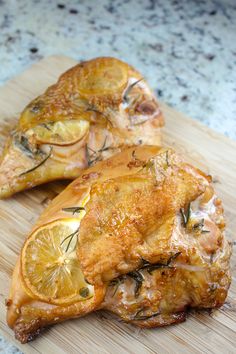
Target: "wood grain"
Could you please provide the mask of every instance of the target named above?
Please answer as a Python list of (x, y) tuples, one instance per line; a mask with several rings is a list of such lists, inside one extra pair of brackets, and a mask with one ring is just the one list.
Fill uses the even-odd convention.
[[(158, 353), (236, 353), (236, 257), (234, 251), (232, 259), (233, 280), (227, 301), (232, 305), (227, 305), (211, 314), (204, 312), (190, 314), (186, 322), (174, 326), (157, 329), (138, 329), (133, 326), (119, 322), (110, 314), (102, 312), (93, 313), (84, 318), (68, 321), (50, 329), (32, 343), (22, 345), (14, 340), (12, 331), (7, 327), (5, 320), (6, 311), (4, 301), (8, 294), (10, 279), (15, 262), (26, 235), (46, 204), (65, 187), (65, 182), (59, 182), (46, 185), (21, 193), (10, 199), (0, 202), (0, 329), (4, 336), (13, 341), (24, 353), (58, 353), (133, 353), (137, 354)], [(235, 239), (236, 221), (236, 143), (202, 125), (165, 105), (161, 104), (166, 120), (166, 126), (164, 130), (164, 144), (172, 147), (188, 156), (188, 160), (212, 175), (215, 181), (215, 187), (224, 204), (227, 221), (227, 236), (231, 239)], [(76, 63), (73, 59), (58, 56), (46, 58), (0, 88), (0, 150), (9, 131), (14, 125), (20, 112), (29, 101), (44, 91), (64, 71)]]

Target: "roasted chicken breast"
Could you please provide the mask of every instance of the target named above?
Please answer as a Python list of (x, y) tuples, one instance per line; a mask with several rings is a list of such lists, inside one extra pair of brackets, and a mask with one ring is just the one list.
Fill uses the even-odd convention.
[(82, 169), (108, 157), (118, 152), (125, 146), (144, 144), (160, 145), (160, 128), (163, 124), (163, 118), (154, 95), (140, 73), (126, 63), (114, 58), (104, 57), (80, 63), (63, 74), (55, 85), (49, 87), (45, 93), (35, 99), (25, 108), (20, 117), (16, 129), (8, 139), (0, 161), (0, 198), (8, 197), (17, 192), (52, 180), (68, 178), (73, 179), (78, 176)]
[(210, 177), (185, 162), (173, 150), (152, 146), (138, 146), (126, 149), (120, 153), (89, 168), (77, 179), (73, 182), (46, 208), (26, 240), (14, 271), (10, 295), (7, 301), (7, 318), (9, 326), (15, 331), (15, 336), (23, 343), (31, 340), (46, 326), (68, 319), (82, 316), (92, 311), (102, 309), (110, 311), (126, 321), (141, 327), (155, 327), (183, 321), (189, 308), (211, 309), (219, 307), (224, 303), (231, 280), (229, 268), (231, 249), (224, 235), (225, 225), (221, 200), (215, 195)]

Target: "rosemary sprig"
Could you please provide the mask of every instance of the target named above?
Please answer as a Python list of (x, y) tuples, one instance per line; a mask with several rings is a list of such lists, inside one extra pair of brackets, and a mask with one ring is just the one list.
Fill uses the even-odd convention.
[(91, 148), (87, 146), (88, 150), (92, 151), (92, 155), (96, 154), (96, 151)]
[(98, 152), (102, 152), (107, 150), (109, 147), (106, 147), (107, 135), (104, 140), (104, 142), (101, 149), (98, 150)]
[(19, 134), (15, 134), (14, 139), (15, 144), (28, 156), (31, 158), (35, 157), (34, 156), (34, 152), (32, 150), (31, 146), (29, 144), (28, 138), (26, 136)]
[(145, 270), (150, 274), (155, 270), (161, 268), (167, 267), (171, 268), (170, 263), (174, 260), (181, 254), (181, 252), (177, 252), (169, 258), (167, 262), (163, 264), (164, 263), (160, 263), (152, 264), (145, 260), (143, 260), (141, 267), (134, 271), (128, 273), (117, 278), (112, 280), (109, 285), (111, 286), (115, 286), (115, 288), (114, 292), (112, 296), (113, 297), (116, 293), (120, 284), (126, 279), (130, 277), (136, 282), (134, 292), (136, 298), (139, 294), (142, 286), (142, 282), (144, 281), (144, 277), (140, 271)]
[(186, 212), (184, 208), (181, 208), (180, 210), (183, 220), (184, 227), (186, 227), (190, 218), (191, 214), (191, 203), (189, 203)]
[(51, 131), (51, 130), (48, 125), (49, 124), (43, 123), (40, 125), (42, 126), (46, 129), (50, 131)]
[(193, 226), (193, 230), (202, 230), (202, 229), (204, 226), (204, 219), (205, 218), (201, 219), (201, 221), (197, 223)]
[(172, 262), (174, 260), (181, 254), (181, 251), (180, 251), (176, 253), (169, 258), (167, 262), (166, 266), (169, 266)]
[(128, 100), (128, 96), (135, 85), (136, 85), (141, 81), (144, 79), (142, 78), (136, 81), (132, 84), (128, 86), (124, 94), (123, 99), (124, 102), (128, 103), (129, 99)]
[(88, 147), (87, 143), (85, 147), (86, 151), (86, 156), (88, 167), (92, 166), (93, 164), (94, 163), (99, 161), (100, 159), (101, 161), (101, 156), (97, 156), (93, 159), (91, 159), (91, 156), (93, 157), (96, 153), (96, 152), (94, 153), (93, 151), (93, 153), (90, 157), (89, 150), (89, 149), (92, 150)]
[(86, 209), (83, 207), (68, 207), (66, 208), (62, 208), (63, 211), (68, 212), (72, 212), (74, 216), (75, 213), (79, 213), (84, 210)]
[(200, 230), (202, 234), (203, 233), (209, 233), (210, 231), (211, 230), (207, 230), (203, 229), (204, 225), (204, 220), (205, 222), (204, 218), (198, 223), (196, 223), (193, 227), (194, 232), (196, 230)]
[(39, 102), (35, 102), (34, 104), (30, 109), (31, 112), (35, 113), (39, 113), (39, 112), (43, 107), (43, 102), (41, 101), (37, 101)]
[(125, 277), (119, 277), (117, 278), (112, 280), (109, 284), (110, 286), (114, 286), (115, 287), (114, 291), (112, 295), (112, 297), (114, 297), (121, 283), (124, 281)]
[(50, 157), (52, 153), (52, 146), (49, 153), (43, 160), (42, 159), (39, 163), (39, 164), (24, 172), (19, 175), (20, 176), (22, 176), (35, 170), (45, 163)]
[[(86, 156), (87, 162), (89, 167), (95, 163), (102, 160), (102, 152), (106, 151), (112, 148), (108, 146), (106, 146), (107, 136), (106, 136), (102, 146), (100, 149), (96, 151), (91, 148), (86, 144), (86, 148), (85, 146), (86, 152)], [(93, 151), (92, 152), (92, 154), (89, 153), (89, 150)]]
[(139, 310), (135, 315), (133, 319), (134, 320), (147, 320), (149, 319), (157, 316), (160, 315), (160, 311), (157, 312), (150, 315), (144, 316), (146, 315), (140, 315), (142, 316), (138, 315), (142, 312), (143, 312), (143, 310)]
[(141, 287), (142, 287), (142, 283), (144, 279), (143, 275), (138, 271), (134, 271), (127, 274), (131, 277), (131, 278), (135, 280), (136, 284), (135, 283), (135, 288), (134, 293), (135, 291), (135, 297), (137, 297), (139, 295)]
[(146, 271), (150, 274), (155, 270), (161, 268), (169, 267), (170, 269), (170, 265), (174, 259), (175, 260), (181, 253), (182, 252), (178, 252), (176, 253), (170, 257), (166, 263), (160, 263), (152, 264), (145, 260), (143, 260), (143, 264), (141, 268), (138, 270), (148, 270)]
[(79, 228), (78, 229), (69, 235), (65, 237), (61, 243), (60, 244), (61, 247), (65, 241), (69, 239), (66, 249), (65, 253), (66, 252), (67, 252), (74, 237), (74, 236), (78, 234)]
[(100, 156), (98, 156), (93, 159), (94, 160), (89, 160), (88, 165), (89, 166), (93, 165), (93, 164), (102, 160), (102, 157)]

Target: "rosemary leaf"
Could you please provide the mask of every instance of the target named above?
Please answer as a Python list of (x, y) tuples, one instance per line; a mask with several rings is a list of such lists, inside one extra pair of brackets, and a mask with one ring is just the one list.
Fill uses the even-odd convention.
[(102, 151), (105, 147), (106, 146), (107, 136), (106, 136), (104, 140), (104, 142), (101, 149), (97, 151), (100, 151), (98, 152)]
[(31, 158), (35, 157), (34, 156), (34, 154), (29, 144), (28, 138), (26, 136), (18, 134), (17, 133), (14, 137), (14, 141), (17, 146), (28, 156)]
[(143, 275), (139, 272), (138, 271), (135, 271), (128, 273), (128, 277), (129, 276), (133, 279), (134, 279), (136, 283), (135, 286), (135, 296), (136, 298), (139, 294), (140, 290), (142, 286), (142, 283), (144, 279)]
[[(99, 150), (96, 151), (92, 149), (87, 145), (86, 146), (86, 154), (87, 162), (89, 167), (95, 163), (102, 160), (102, 152), (109, 150), (112, 147), (107, 146), (106, 148), (107, 135), (102, 146)], [(89, 150), (93, 151), (92, 152), (92, 154), (89, 154)], [(92, 156), (92, 160), (91, 158)]]
[(89, 167), (90, 167), (92, 163), (91, 162), (89, 152), (89, 148), (87, 144), (86, 144), (85, 148), (87, 163)]
[(170, 257), (166, 263), (160, 263), (152, 264), (145, 260), (143, 260), (143, 263), (141, 267), (134, 271), (132, 271), (126, 274), (112, 280), (109, 284), (111, 286), (115, 286), (115, 289), (112, 296), (113, 297), (116, 293), (120, 284), (126, 279), (129, 277), (133, 279), (136, 282), (134, 292), (136, 297), (139, 295), (142, 284), (144, 280), (144, 278), (141, 272), (139, 271), (146, 270), (150, 274), (155, 270), (161, 268), (166, 268), (164, 267), (172, 268), (170, 264), (174, 260), (182, 253), (178, 252), (176, 253)]
[(115, 288), (114, 291), (112, 295), (112, 297), (114, 297), (120, 285), (124, 280), (124, 278), (117, 278), (113, 280), (112, 280), (109, 285), (112, 286), (116, 287)]
[(79, 213), (83, 210), (85, 210), (85, 208), (83, 207), (68, 207), (66, 208), (62, 208), (62, 210), (68, 212), (72, 212), (74, 216), (75, 213)]
[(201, 231), (204, 226), (204, 217), (200, 222), (197, 223), (193, 226), (193, 230), (199, 230), (200, 229)]
[(142, 78), (138, 80), (133, 83), (134, 84), (129, 85), (124, 94), (123, 99), (124, 102), (128, 103), (129, 99), (128, 101), (128, 96), (135, 85), (136, 85), (141, 81), (144, 79)]
[(191, 203), (189, 203), (187, 208), (186, 213), (184, 208), (182, 208), (180, 210), (183, 220), (184, 227), (186, 227), (190, 218), (191, 214)]
[(51, 130), (48, 125), (49, 124), (43, 123), (40, 125), (42, 126), (46, 129), (50, 131), (51, 131)]
[(176, 253), (170, 257), (167, 263), (167, 266), (169, 266), (173, 260), (174, 261), (181, 253), (181, 251), (180, 251)]
[(170, 257), (166, 263), (158, 263), (154, 264), (147, 262), (149, 261), (143, 260), (143, 264), (140, 270), (148, 270), (146, 271), (150, 274), (152, 274), (153, 271), (159, 269), (159, 268), (163, 268), (167, 267), (171, 268), (170, 266), (171, 262), (177, 258), (181, 253), (182, 252), (178, 252), (176, 253)]
[(66, 249), (65, 253), (66, 252), (67, 252), (69, 248), (73, 238), (74, 238), (75, 234), (76, 236), (79, 230), (78, 228), (76, 231), (69, 235), (65, 237), (61, 243), (60, 242), (61, 247), (65, 241), (69, 239)]
[(102, 157), (100, 156), (98, 156), (92, 160), (90, 160), (90, 165), (89, 166), (93, 165), (93, 164), (102, 160)]
[(147, 314), (147, 316), (143, 315), (139, 316), (139, 313), (143, 312), (141, 311), (143, 310), (139, 310), (136, 314), (134, 318), (132, 319), (135, 320), (147, 320), (157, 316), (160, 315), (160, 311), (159, 311), (148, 316)]
[(24, 175), (31, 172), (35, 170), (45, 163), (50, 157), (52, 152), (52, 146), (51, 149), (48, 155), (41, 161), (40, 162), (39, 164), (24, 172), (19, 175), (20, 176)]

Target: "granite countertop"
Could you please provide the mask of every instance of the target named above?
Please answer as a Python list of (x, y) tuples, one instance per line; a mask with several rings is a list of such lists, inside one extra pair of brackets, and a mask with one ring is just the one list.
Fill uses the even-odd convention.
[[(165, 0), (104, 0), (95, 1), (84, 0), (76, 1), (56, 0), (0, 0), (0, 85), (43, 57), (55, 54), (66, 55), (81, 60), (103, 55), (115, 56), (129, 62), (142, 72), (156, 92), (159, 98), (177, 109), (236, 140), (236, 4), (235, 0)], [(17, 350), (0, 336), (0, 351), (13, 354)]]

